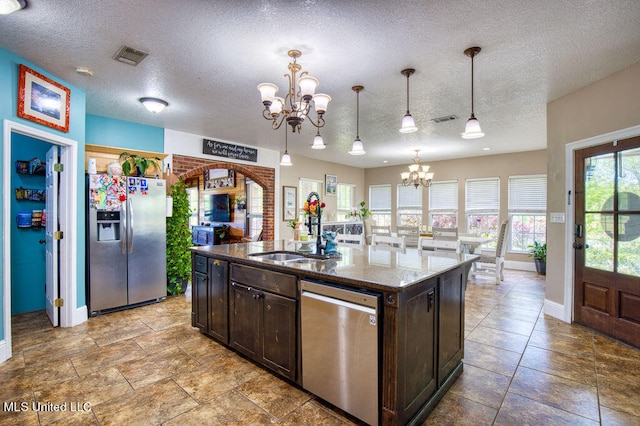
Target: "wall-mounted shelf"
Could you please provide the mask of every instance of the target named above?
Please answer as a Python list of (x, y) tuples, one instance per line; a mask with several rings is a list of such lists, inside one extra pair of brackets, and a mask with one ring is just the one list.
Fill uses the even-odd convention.
[(46, 168), (46, 163), (41, 161), (37, 158), (32, 159), (27, 161), (23, 160), (17, 160), (15, 164), (16, 166), (16, 173), (26, 175), (37, 175), (44, 176)]
[(21, 201), (31, 201), (42, 202), (46, 201), (46, 190), (44, 189), (26, 188), (20, 187), (15, 189), (16, 200)]
[[(87, 171), (88, 159), (91, 158), (96, 158), (96, 167), (98, 173), (106, 173), (107, 167), (111, 162), (119, 162), (119, 156), (124, 151), (144, 157), (157, 157), (163, 160), (168, 154), (117, 147), (113, 147), (93, 144), (85, 144), (85, 172)], [(163, 170), (156, 170), (152, 165), (147, 171), (146, 175), (150, 177), (156, 174), (163, 175)]]

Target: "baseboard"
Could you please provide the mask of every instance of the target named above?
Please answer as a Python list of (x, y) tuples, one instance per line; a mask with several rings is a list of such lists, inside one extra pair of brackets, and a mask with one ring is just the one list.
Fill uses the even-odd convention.
[(74, 314), (71, 326), (75, 326), (85, 322), (88, 320), (88, 310), (86, 305), (80, 306), (82, 307), (77, 308)]
[(2, 363), (9, 359), (9, 355), (7, 349), (8, 347), (6, 343), (6, 340), (2, 340), (1, 342), (0, 340), (0, 363)]
[(509, 261), (505, 261), (505, 267), (506, 269), (510, 269), (528, 271), (536, 271), (534, 262)]
[(566, 318), (565, 309), (564, 305), (545, 299), (543, 309), (544, 314), (549, 315), (562, 321), (569, 323), (571, 322), (571, 318)]

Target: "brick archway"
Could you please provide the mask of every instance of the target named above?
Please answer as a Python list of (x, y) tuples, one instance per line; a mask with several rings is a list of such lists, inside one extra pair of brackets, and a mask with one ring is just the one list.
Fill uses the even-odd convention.
[(248, 177), (262, 187), (263, 191), (263, 240), (274, 240), (274, 207), (275, 169), (257, 166), (232, 163), (222, 161), (179, 155), (174, 154), (172, 169), (174, 174), (185, 179), (198, 176), (202, 177), (205, 170), (217, 168), (222, 168), (238, 172)]

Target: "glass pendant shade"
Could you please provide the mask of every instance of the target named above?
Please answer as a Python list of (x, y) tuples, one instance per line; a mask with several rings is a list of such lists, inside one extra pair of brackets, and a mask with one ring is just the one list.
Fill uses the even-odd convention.
[(278, 91), (278, 87), (276, 85), (269, 83), (262, 83), (257, 86), (257, 89), (260, 91), (263, 104), (268, 103), (272, 103), (275, 97), (276, 92)]
[(284, 100), (285, 99), (277, 97), (273, 99), (272, 103), (269, 108), (269, 112), (273, 115), (277, 115), (280, 114), (283, 108)]
[(290, 156), (286, 150), (281, 159), (280, 166), (292, 166), (292, 164)]
[(325, 146), (322, 136), (319, 134), (317, 134), (314, 138), (313, 143), (311, 147), (313, 149), (324, 149), (326, 148), (326, 144)]
[(300, 78), (298, 84), (299, 82), (300, 93), (303, 99), (307, 102), (311, 100), (315, 92), (315, 90), (319, 83), (317, 79), (311, 76), (306, 75), (306, 76)]
[(472, 115), (470, 119), (467, 122), (465, 128), (465, 132), (461, 134), (463, 139), (473, 139), (482, 137), (485, 135), (482, 131), (479, 123), (477, 119)]
[(354, 141), (351, 149), (348, 153), (352, 155), (362, 155), (366, 154), (366, 153), (363, 148), (363, 144), (359, 138), (355, 140)]
[(411, 114), (406, 114), (403, 118), (402, 122), (402, 126), (400, 130), (398, 130), (402, 133), (410, 133), (415, 132), (419, 129), (415, 126), (415, 122)]
[(322, 113), (326, 112), (328, 105), (328, 104), (331, 100), (331, 96), (324, 94), (315, 94), (313, 97), (314, 104), (315, 108), (318, 113)]

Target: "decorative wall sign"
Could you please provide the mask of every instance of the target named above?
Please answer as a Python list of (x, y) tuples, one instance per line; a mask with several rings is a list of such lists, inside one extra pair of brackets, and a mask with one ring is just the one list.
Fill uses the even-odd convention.
[(20, 63), (19, 68), (18, 109), (17, 114), (18, 116), (56, 129), (65, 132), (69, 132), (70, 96), (70, 89), (54, 81)]
[(248, 161), (257, 162), (258, 149), (246, 147), (205, 139), (203, 139), (203, 153), (231, 159), (236, 159)]
[(220, 188), (235, 187), (235, 173), (233, 170), (221, 169), (212, 169), (204, 171), (204, 189), (211, 189)]
[(333, 175), (326, 174), (325, 177), (325, 195), (329, 195), (334, 196), (336, 195), (337, 187), (337, 176)]
[(283, 219), (284, 221), (296, 219), (297, 217), (296, 207), (297, 205), (297, 188), (289, 186), (283, 186)]

